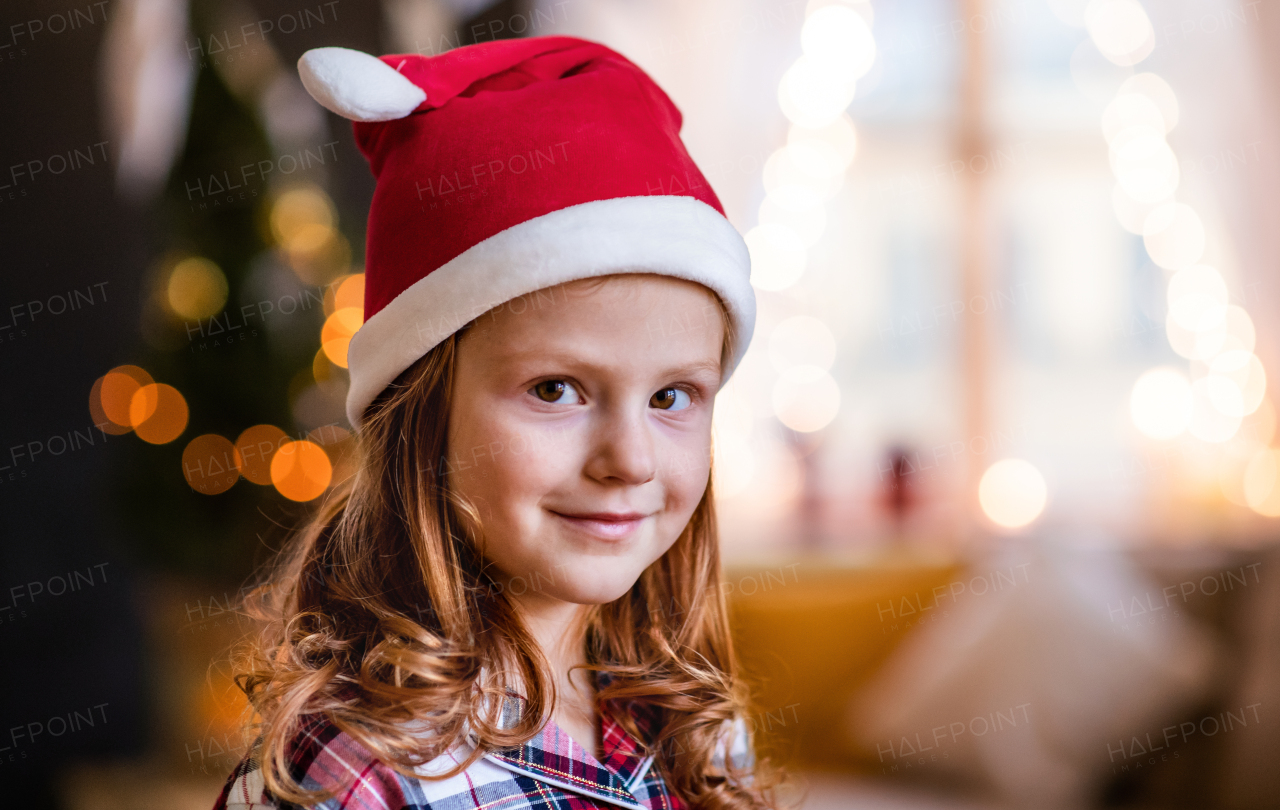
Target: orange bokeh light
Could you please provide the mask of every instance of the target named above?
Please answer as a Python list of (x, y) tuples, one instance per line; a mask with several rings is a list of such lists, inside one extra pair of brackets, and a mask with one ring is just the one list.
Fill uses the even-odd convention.
[(113, 435), (122, 435), (130, 432), (132, 428), (126, 425), (117, 424), (108, 417), (103, 409), (101, 389), (106, 376), (97, 378), (91, 388), (89, 399), (89, 408), (94, 424), (106, 433)]
[(312, 377), (317, 382), (322, 382), (328, 379), (332, 376), (334, 366), (325, 353), (323, 348), (317, 350), (312, 362)]
[(335, 295), (335, 310), (352, 307), (363, 310), (364, 302), (365, 276), (362, 272), (349, 276), (338, 285)]
[(324, 492), (332, 479), (332, 466), (328, 456), (320, 446), (310, 441), (301, 440), (288, 442), (279, 448), (272, 459), (270, 469), (272, 482), (280, 493), (291, 500), (302, 502), (313, 500)]
[(336, 425), (327, 425), (313, 430), (308, 434), (307, 439), (321, 446), (331, 459), (333, 467), (331, 483), (336, 484), (353, 475), (356, 470), (355, 448), (356, 444), (354, 435), (348, 430)]
[(184, 476), (190, 486), (199, 493), (213, 495), (229, 490), (239, 478), (242, 460), (235, 446), (225, 437), (215, 434), (204, 434), (191, 440), (183, 451), (182, 462)]
[(189, 416), (188, 407), (183, 396), (174, 387), (164, 384), (151, 383), (137, 389), (132, 395), (128, 412), (130, 420), (138, 437), (151, 444), (163, 444), (173, 441), (186, 429)]
[(330, 315), (339, 308), (353, 307), (363, 310), (364, 294), (364, 272), (340, 275), (327, 286), (324, 297), (323, 309), (326, 316)]
[(343, 368), (347, 367), (347, 353), (350, 340), (363, 323), (363, 310), (356, 307), (341, 307), (325, 320), (321, 335), (322, 349), (331, 362)]
[(261, 424), (249, 428), (242, 432), (235, 442), (235, 446), (242, 460), (241, 473), (247, 480), (259, 485), (272, 485), (271, 465), (276, 452), (289, 441), (288, 436), (282, 429), (270, 424)]
[(91, 397), (91, 412), (95, 411), (95, 401), (103, 416), (123, 433), (136, 426), (130, 414), (133, 397), (137, 391), (146, 386), (154, 383), (152, 377), (142, 368), (132, 365), (122, 365), (112, 369), (95, 384)]

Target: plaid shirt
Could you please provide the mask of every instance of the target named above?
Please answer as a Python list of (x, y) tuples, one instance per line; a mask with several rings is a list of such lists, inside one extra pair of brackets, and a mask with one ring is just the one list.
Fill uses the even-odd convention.
[[(460, 773), (447, 779), (406, 778), (376, 759), (366, 748), (321, 716), (306, 716), (290, 755), (291, 772), (306, 789), (326, 788), (336, 792), (333, 798), (313, 807), (323, 810), (575, 810), (622, 807), (631, 810), (685, 810), (686, 804), (669, 790), (653, 757), (642, 754), (639, 743), (606, 713), (601, 713), (602, 762), (595, 758), (552, 721), (524, 745), (491, 752)], [(265, 790), (261, 769), (251, 750), (232, 772), (213, 810), (291, 810), (297, 806), (271, 797)], [(744, 722), (726, 723), (725, 738), (732, 764), (748, 768), (754, 760)], [(443, 773), (465, 758), (470, 749), (463, 744), (415, 770), (422, 776)], [(519, 717), (521, 698), (511, 695), (504, 702), (501, 725), (509, 728)], [(644, 713), (633, 714), (643, 735), (650, 732)], [(723, 767), (724, 749), (722, 745), (713, 767)]]

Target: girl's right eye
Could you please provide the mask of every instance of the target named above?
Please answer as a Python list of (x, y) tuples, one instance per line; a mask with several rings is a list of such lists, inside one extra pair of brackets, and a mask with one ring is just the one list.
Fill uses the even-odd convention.
[(530, 391), (542, 401), (554, 404), (577, 404), (581, 402), (581, 398), (575, 388), (569, 383), (563, 380), (546, 380), (535, 385)]

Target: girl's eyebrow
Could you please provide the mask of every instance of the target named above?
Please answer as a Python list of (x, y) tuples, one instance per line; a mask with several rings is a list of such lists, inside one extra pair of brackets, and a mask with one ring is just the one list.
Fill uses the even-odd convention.
[[(503, 352), (498, 356), (504, 361), (510, 362), (557, 363), (564, 365), (600, 369), (602, 364), (574, 355), (557, 352), (548, 353), (524, 349), (516, 349), (509, 352)], [(702, 373), (719, 375), (723, 371), (720, 360), (707, 360), (677, 364), (662, 370), (659, 375), (665, 377), (691, 375)]]
[(676, 366), (664, 372), (664, 376), (672, 375), (695, 374), (699, 372), (704, 372), (719, 375), (722, 371), (721, 363), (718, 361), (707, 360), (685, 365)]

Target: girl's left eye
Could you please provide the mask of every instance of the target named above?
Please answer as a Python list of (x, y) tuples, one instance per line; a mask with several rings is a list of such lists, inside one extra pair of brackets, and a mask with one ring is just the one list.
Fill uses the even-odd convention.
[(581, 398), (573, 385), (563, 380), (556, 380), (552, 379), (541, 382), (532, 387), (529, 391), (542, 401), (553, 404), (577, 404), (581, 403)]
[(691, 398), (688, 392), (677, 388), (665, 388), (654, 394), (650, 402), (651, 406), (659, 409), (676, 411), (685, 409), (692, 404)]

